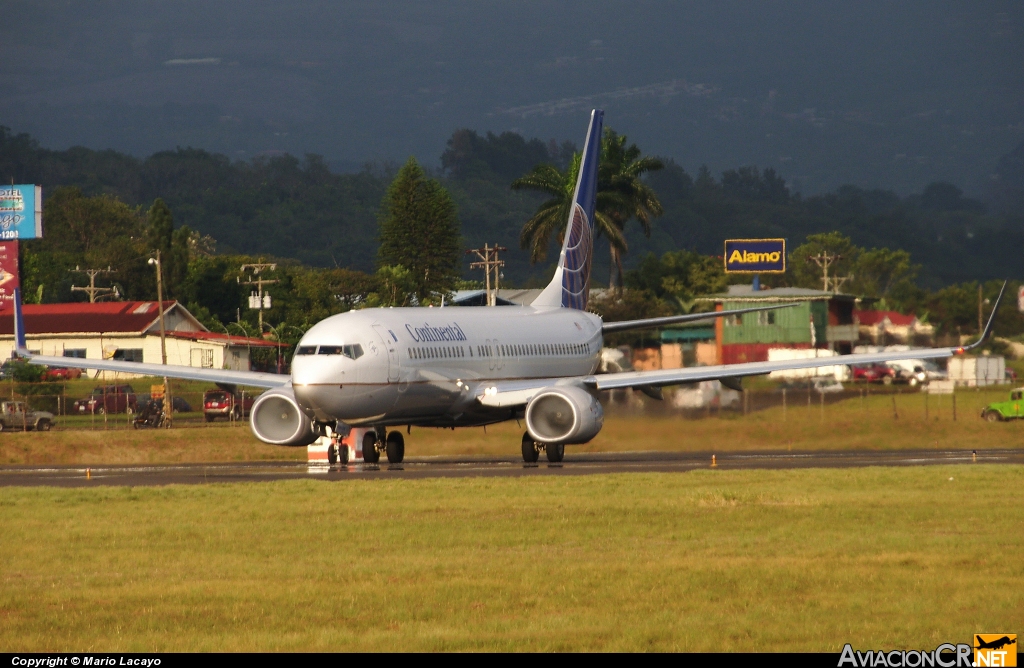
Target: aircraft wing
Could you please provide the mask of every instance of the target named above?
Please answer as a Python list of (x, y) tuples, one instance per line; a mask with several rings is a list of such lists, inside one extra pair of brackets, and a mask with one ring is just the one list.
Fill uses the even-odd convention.
[(775, 371), (842, 365), (861, 365), (908, 359), (939, 359), (965, 353), (981, 346), (991, 334), (995, 318), (1007, 285), (1004, 281), (986, 326), (977, 342), (966, 347), (913, 349), (900, 352), (868, 353), (804, 359), (760, 362), (687, 368), (613, 373), (590, 376), (582, 380), (586, 385), (601, 390), (666, 386), (707, 380), (741, 378), (746, 376), (763, 375)]
[(18, 354), (32, 364), (71, 368), (91, 369), (138, 374), (149, 376), (199, 380), (225, 384), (272, 388), (288, 385), (291, 381), (290, 375), (219, 369), (120, 361), (35, 355), (25, 350), (20, 350)]
[(14, 314), (15, 354), (33, 364), (69, 368), (93, 369), (153, 376), (207, 381), (224, 385), (240, 385), (267, 388), (274, 388), (291, 384), (291, 375), (262, 373), (257, 372), (132, 362), (113, 360), (47, 356), (34, 354), (27, 350), (20, 294), (20, 290), (16, 288), (14, 292)]
[(571, 378), (558, 378), (497, 381), (482, 387), (477, 397), (481, 404), (494, 407), (515, 407), (527, 404), (538, 391), (558, 385), (586, 386), (598, 390), (626, 388), (652, 388), (711, 380), (733, 379), (764, 374), (781, 370), (815, 368), (824, 366), (872, 364), (905, 359), (942, 359), (965, 353), (978, 348), (989, 338), (1006, 286), (1004, 282), (982, 335), (976, 343), (964, 347), (926, 348), (895, 352), (869, 353), (767, 362), (759, 362), (649, 371), (637, 371), (603, 374)]
[(950, 357), (966, 349), (956, 348), (933, 348), (929, 349), (915, 349), (899, 352), (855, 354), (802, 359), (734, 364), (649, 371), (622, 372), (596, 375), (585, 378), (584, 383), (599, 390), (625, 388), (656, 387), (711, 380), (716, 380), (768, 374), (773, 371), (814, 368), (827, 366), (872, 364), (905, 359), (937, 359)]

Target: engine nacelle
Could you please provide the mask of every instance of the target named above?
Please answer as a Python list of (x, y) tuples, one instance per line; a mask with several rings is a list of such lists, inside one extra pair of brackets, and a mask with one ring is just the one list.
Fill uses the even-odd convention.
[(600, 403), (593, 395), (578, 387), (566, 386), (546, 389), (535, 395), (526, 408), (525, 417), (528, 432), (534, 440), (540, 443), (584, 443), (595, 437), (603, 426), (603, 410)]
[(279, 388), (266, 391), (258, 397), (251, 408), (250, 417), (250, 429), (258, 439), (269, 444), (287, 446), (305, 446), (314, 442), (319, 437), (310, 419), (300, 408), (291, 388)]

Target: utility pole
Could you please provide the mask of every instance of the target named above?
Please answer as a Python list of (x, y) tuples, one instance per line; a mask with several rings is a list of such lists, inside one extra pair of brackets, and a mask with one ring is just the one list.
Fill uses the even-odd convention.
[[(155, 258), (149, 258), (148, 264), (155, 266), (157, 277), (158, 305), (160, 329), (161, 351), (162, 364), (167, 366), (166, 341), (165, 337), (166, 333), (162, 287), (162, 266), (161, 262), (160, 251), (157, 249)], [(167, 429), (171, 426), (173, 410), (173, 399), (167, 377), (165, 375), (164, 380), (164, 425)]]
[(117, 270), (113, 270), (109, 265), (107, 269), (88, 269), (82, 270), (76, 265), (75, 269), (70, 271), (73, 273), (85, 273), (89, 278), (89, 287), (79, 287), (72, 285), (71, 292), (80, 291), (88, 294), (90, 303), (95, 303), (98, 297), (109, 296), (113, 296), (116, 300), (120, 295), (117, 287), (97, 287), (95, 284), (96, 277), (101, 274), (110, 274), (117, 273)]
[[(497, 246), (491, 247), (485, 243), (485, 247), (467, 250), (466, 254), (474, 253), (481, 260), (470, 264), (470, 268), (485, 268), (485, 283), (488, 306), (495, 306), (499, 287), (500, 269), (506, 263), (499, 258), (499, 252), (506, 251), (506, 247)], [(491, 277), (492, 271), (494, 276), (494, 287), (492, 293), (491, 284)]]
[[(816, 263), (823, 271), (823, 291), (829, 292), (830, 288), (830, 279), (828, 273), (829, 266), (834, 264), (843, 258), (841, 254), (832, 254), (826, 251), (822, 251), (817, 254), (808, 257), (806, 261)], [(843, 283), (851, 279), (853, 275), (845, 277), (832, 277), (831, 282), (833, 292), (838, 292)]]
[(237, 280), (240, 284), (257, 286), (257, 290), (249, 295), (249, 308), (258, 310), (259, 328), (259, 334), (262, 338), (263, 330), (263, 310), (271, 309), (271, 300), (270, 295), (264, 293), (264, 286), (278, 283), (278, 280), (264, 279), (260, 274), (264, 271), (276, 271), (276, 263), (262, 263), (262, 257), (260, 262), (249, 264), (243, 264), (240, 269), (241, 273), (250, 272), (246, 281), (242, 282), (240, 276)]

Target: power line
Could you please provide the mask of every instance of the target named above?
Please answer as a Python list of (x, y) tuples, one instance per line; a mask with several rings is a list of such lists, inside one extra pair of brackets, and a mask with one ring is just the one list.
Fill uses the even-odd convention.
[(249, 308), (258, 310), (259, 330), (259, 335), (262, 336), (263, 330), (263, 311), (271, 308), (271, 297), (263, 291), (264, 286), (278, 283), (278, 280), (264, 279), (260, 274), (264, 271), (276, 271), (276, 263), (263, 263), (262, 261), (257, 263), (243, 264), (240, 269), (241, 273), (251, 272), (246, 281), (241, 281), (241, 276), (237, 279), (240, 284), (257, 286), (257, 290), (251, 293), (249, 297)]

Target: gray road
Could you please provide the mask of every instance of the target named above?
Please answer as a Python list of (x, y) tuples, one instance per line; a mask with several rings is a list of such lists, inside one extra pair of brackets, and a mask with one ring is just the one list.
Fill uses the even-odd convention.
[[(308, 479), (335, 481), (367, 479), (563, 475), (581, 475), (626, 472), (682, 472), (711, 467), (712, 453), (629, 452), (625, 453), (567, 454), (563, 464), (547, 464), (542, 458), (540, 464), (528, 465), (514, 457), (437, 457), (411, 458), (400, 466), (358, 464), (345, 467), (309, 467), (304, 463), (258, 462), (253, 463), (107, 466), (0, 467), (0, 486), (45, 486), (76, 487), (102, 485), (137, 486), (267, 481), (289, 479)], [(940, 450), (829, 452), (799, 452), (720, 453), (715, 456), (718, 469), (759, 469), (834, 468), (874, 466), (916, 466), (971, 463), (1024, 464), (1024, 450), (981, 450), (974, 456), (971, 451)]]

